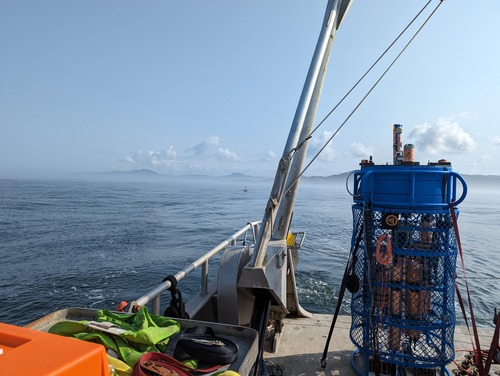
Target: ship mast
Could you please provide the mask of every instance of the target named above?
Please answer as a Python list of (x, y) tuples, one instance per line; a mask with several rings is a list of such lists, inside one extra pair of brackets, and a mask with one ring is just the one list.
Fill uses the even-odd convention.
[(287, 257), (286, 242), (287, 235), (292, 216), (294, 203), (301, 171), (303, 166), (307, 151), (309, 140), (318, 103), (335, 34), (350, 5), (353, 0), (329, 0), (327, 5), (323, 22), (318, 40), (303, 89), (285, 147), (276, 173), (274, 182), (251, 259), (242, 272), (239, 283), (239, 287), (267, 290), (278, 304), (286, 311), (286, 271), (286, 261)]
[[(292, 160), (286, 184), (285, 194), (282, 198), (277, 215), (278, 221), (273, 229), (272, 238), (279, 239), (285, 239), (290, 225), (298, 183), (302, 171), (317, 108), (319, 101), (333, 43), (335, 34), (352, 1), (329, 1), (320, 35), (293, 121), (292, 128), (282, 158), (289, 156), (298, 148)], [(301, 133), (297, 141), (296, 133)]]

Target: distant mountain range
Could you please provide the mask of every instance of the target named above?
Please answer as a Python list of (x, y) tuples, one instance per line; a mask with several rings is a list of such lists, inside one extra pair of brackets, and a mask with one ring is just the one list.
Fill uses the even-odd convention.
[(153, 176), (157, 175), (160, 176), (160, 174), (152, 170), (148, 169), (138, 169), (140, 170), (120, 171), (115, 171), (98, 173), (98, 174), (117, 175), (129, 175), (148, 176)]
[[(95, 173), (91, 173), (92, 175), (123, 176), (141, 176), (152, 177), (156, 176), (161, 177), (168, 177), (172, 175), (161, 174), (149, 169), (138, 169), (140, 170), (121, 171), (99, 172)], [(184, 175), (180, 175), (180, 177), (195, 178), (213, 178), (217, 179), (224, 178), (237, 180), (246, 179), (271, 179), (270, 177), (266, 177), (247, 175), (243, 173), (231, 173), (231, 174), (220, 176), (205, 175), (197, 174)], [(327, 176), (328, 177), (318, 176), (311, 176), (313, 177), (304, 176), (303, 179), (312, 180), (345, 180), (349, 173), (342, 173), (342, 174)]]
[[(153, 177), (169, 177), (169, 175), (160, 174), (150, 169), (139, 169), (141, 170), (121, 171), (117, 171), (94, 173), (98, 175), (115, 176)], [(479, 175), (461, 174), (461, 175), (467, 183), (475, 184), (482, 183), (490, 185), (493, 184), (500, 184), (500, 175)], [(230, 173), (232, 174), (217, 177), (206, 175), (183, 175), (179, 177), (193, 178), (226, 179), (236, 180), (272, 179), (268, 177), (260, 177), (248, 175), (241, 173)], [(339, 182), (344, 183), (350, 173), (349, 171), (344, 173), (327, 176), (305, 176), (301, 178), (305, 181), (318, 182), (333, 182), (337, 183)]]

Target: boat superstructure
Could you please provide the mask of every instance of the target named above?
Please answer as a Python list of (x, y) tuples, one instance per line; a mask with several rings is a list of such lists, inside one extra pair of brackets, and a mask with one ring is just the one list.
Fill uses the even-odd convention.
[[(186, 309), (192, 318), (242, 325), (249, 325), (260, 333), (261, 340), (268, 330), (268, 318), (271, 314), (274, 337), (273, 342), (278, 341), (282, 326), (281, 322), (286, 315), (305, 317), (310, 315), (299, 304), (295, 278), (295, 270), (298, 260), (298, 250), (304, 241), (305, 233), (289, 234), (295, 198), (303, 168), (318, 103), (335, 35), (351, 4), (351, 0), (330, 0), (327, 5), (318, 40), (284, 150), (277, 169), (275, 178), (262, 220), (250, 223), (192, 265), (187, 270), (176, 274), (159, 286), (133, 303), (131, 309), (152, 302), (155, 314), (160, 312), (159, 298), (161, 293), (167, 290), (190, 270), (202, 264), (202, 285), (201, 292), (187, 304)], [(210, 284), (207, 279), (207, 261), (210, 256), (218, 252), (230, 243), (231, 247), (226, 248), (219, 267), (217, 281)], [(240, 236), (245, 237), (241, 243), (235, 240)], [(260, 353), (264, 349), (261, 342)]]
[[(155, 286), (128, 305), (128, 314), (137, 315), (146, 306), (152, 315), (176, 317), (183, 332), (199, 326), (210, 327), (217, 334), (231, 339), (239, 346), (239, 359), (226, 367), (243, 375), (280, 375), (286, 370), (288, 375), (360, 374), (364, 375), (402, 372), (407, 369), (446, 373), (445, 367), (453, 357), (454, 307), (454, 262), (458, 251), (450, 214), (466, 194), (465, 181), (445, 162), (420, 166), (410, 158), (411, 150), (409, 145), (407, 161), (400, 148), (400, 127), (394, 127), (394, 165), (375, 166), (371, 160), (362, 161), (361, 170), (353, 173), (353, 228), (351, 257), (345, 276), (355, 277), (358, 285), (341, 286), (341, 290), (349, 287), (353, 289), (352, 316), (339, 318), (334, 344), (324, 350), (337, 363), (320, 363), (320, 350), (325, 346), (327, 327), (333, 316), (311, 314), (300, 306), (295, 273), (299, 262), (299, 251), (305, 239), (305, 232), (290, 232), (295, 199), (304, 166), (318, 103), (335, 35), (351, 4), (351, 0), (329, 0), (307, 77), (267, 202), (262, 220), (250, 222), (183, 269), (166, 277), (161, 284)], [(72, 308), (54, 313), (31, 324), (28, 328), (45, 331), (57, 322), (91, 320), (95, 310)], [(182, 300), (182, 279), (194, 272), (201, 273), (199, 290), (187, 303)], [(10, 341), (9, 354), (24, 344)], [(209, 270), (216, 256), (221, 258), (214, 272)], [(463, 195), (457, 195), (457, 182), (463, 183)], [(164, 313), (165, 300), (170, 300), (170, 305)], [(383, 363), (392, 367), (378, 368)]]

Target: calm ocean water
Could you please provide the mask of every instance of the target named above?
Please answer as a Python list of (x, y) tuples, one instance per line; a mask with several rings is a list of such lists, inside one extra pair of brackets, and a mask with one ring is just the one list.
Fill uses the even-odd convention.
[[(181, 269), (250, 221), (261, 220), (271, 187), (271, 180), (223, 180), (158, 177), (133, 181), (123, 178), (118, 181), (85, 178), (69, 180), (0, 180), (0, 321), (23, 325), (61, 308), (74, 306), (98, 308), (114, 308), (121, 300), (132, 301), (161, 281), (164, 277)], [(297, 277), (301, 304), (312, 312), (333, 313), (344, 268), (348, 257), (352, 227), (351, 200), (343, 185), (305, 181), (300, 186), (291, 230), (306, 231), (306, 240), (301, 251)], [(493, 309), (500, 306), (500, 259), (497, 254), (500, 241), (500, 192), (478, 185), (469, 187), (469, 195), (460, 208), (459, 225), (475, 313), (480, 324), (492, 326)], [(187, 298), (199, 287), (199, 275), (197, 271), (179, 284)], [(342, 312), (348, 313), (349, 306), (345, 300)], [(164, 296), (162, 304), (168, 304), (168, 296)], [(243, 192), (243, 186), (248, 186), (248, 192)]]

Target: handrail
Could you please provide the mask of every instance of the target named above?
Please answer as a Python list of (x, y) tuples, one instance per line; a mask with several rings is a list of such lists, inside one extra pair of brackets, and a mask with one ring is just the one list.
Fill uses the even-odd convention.
[[(350, 171), (346, 178), (346, 182), (345, 183), (346, 189), (349, 195), (353, 197), (355, 193), (350, 191), (349, 186), (349, 180), (351, 176), (357, 172), (357, 170), (353, 170), (351, 171)], [(356, 180), (353, 185), (354, 188), (356, 188)], [(356, 176), (355, 177), (356, 179)]]
[[(235, 245), (237, 240), (244, 234), (244, 241), (246, 242), (248, 231), (250, 231), (253, 238), (253, 243), (255, 243), (257, 229), (260, 224), (260, 220), (253, 222), (248, 222), (247, 225), (242, 228), (199, 258), (174, 275), (174, 276), (178, 282), (199, 267), (202, 266), (202, 292), (207, 293), (208, 280), (208, 262), (211, 258), (230, 245)], [(131, 302), (129, 309), (130, 313), (135, 312), (136, 308), (152, 302), (152, 314), (160, 314), (160, 295), (171, 287), (171, 281), (165, 281), (153, 288), (137, 299)]]

